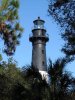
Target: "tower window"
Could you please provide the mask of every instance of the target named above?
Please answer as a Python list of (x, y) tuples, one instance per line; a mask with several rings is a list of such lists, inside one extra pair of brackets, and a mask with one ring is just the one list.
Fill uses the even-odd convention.
[(44, 61), (43, 60), (42, 65), (44, 65)]
[(44, 50), (42, 50), (42, 54), (44, 54)]
[(44, 35), (44, 33), (41, 34)]

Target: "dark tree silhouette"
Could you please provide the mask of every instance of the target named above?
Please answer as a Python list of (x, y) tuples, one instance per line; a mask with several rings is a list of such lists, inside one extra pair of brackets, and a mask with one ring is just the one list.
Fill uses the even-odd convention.
[(49, 8), (48, 9), (49, 15), (50, 15), (54, 18), (56, 22), (60, 24), (62, 28), (62, 30), (65, 30), (63, 31), (62, 31), (61, 35), (64, 40), (65, 40), (65, 44), (63, 48), (62, 49), (62, 50), (66, 55), (70, 57), (74, 57), (75, 55), (75, 0), (51, 0), (49, 3)]
[(49, 96), (48, 98), (48, 90), (47, 92), (48, 85), (46, 81), (47, 80), (43, 80), (41, 75), (38, 71), (38, 70), (34, 68), (36, 67), (31, 66), (27, 66), (28, 68), (27, 69), (23, 69), (23, 73), (24, 77), (27, 82), (28, 86), (28, 90), (32, 92), (29, 93), (31, 93), (30, 97), (31, 95), (31, 100), (48, 100)]
[(71, 100), (72, 99), (71, 94), (71, 93), (75, 93), (71, 91), (73, 90), (73, 84), (75, 87), (75, 82), (72, 81), (75, 81), (75, 77), (74, 79), (68, 71), (65, 71), (65, 67), (67, 63), (66, 59), (62, 58), (64, 59), (57, 59), (55, 63), (51, 63), (53, 62), (50, 60), (49, 61), (49, 67), (48, 71), (50, 79), (50, 84), (49, 89), (50, 87), (50, 93), (49, 91), (51, 100), (67, 100), (67, 99)]
[(49, 62), (49, 66), (47, 67), (49, 67), (48, 71), (50, 80), (49, 83), (50, 81), (49, 85), (45, 80), (43, 80), (40, 74), (37, 69), (36, 69), (32, 66), (26, 66), (21, 69), (22, 68), (17, 68), (16, 61), (15, 63), (13, 59), (9, 59), (8, 62), (5, 62), (3, 61), (0, 66), (0, 100), (73, 100), (75, 97), (75, 78), (74, 78), (69, 74), (70, 73), (64, 70), (64, 69), (67, 63), (68, 62), (64, 59), (59, 59), (54, 63), (53, 64), (50, 60)]

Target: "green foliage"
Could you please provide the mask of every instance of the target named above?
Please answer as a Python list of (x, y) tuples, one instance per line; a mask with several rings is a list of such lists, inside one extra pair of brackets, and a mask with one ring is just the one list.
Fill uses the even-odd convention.
[(53, 62), (50, 60), (49, 61), (48, 69), (49, 67), (48, 71), (50, 79), (50, 84), (49, 88), (50, 90), (49, 91), (50, 95), (50, 99), (53, 100), (73, 100), (71, 99), (75, 98), (70, 95), (75, 92), (72, 91), (75, 91), (74, 87), (73, 89), (73, 84), (75, 88), (75, 81), (74, 83), (75, 79), (75, 77), (74, 79), (68, 71), (65, 71), (65, 67), (67, 63), (66, 59), (57, 59), (55, 63), (51, 63)]
[(69, 74), (70, 73), (64, 70), (64, 69), (66, 65), (67, 62), (66, 59), (59, 59), (54, 63), (52, 65), (52, 61), (50, 59), (49, 62), (48, 71), (50, 80), (48, 85), (45, 80), (43, 80), (40, 74), (37, 69), (36, 69), (32, 66), (26, 66), (20, 69), (21, 68), (17, 68), (17, 63), (11, 58), (6, 62), (2, 61), (0, 65), (0, 100), (73, 100), (71, 99), (75, 98), (75, 78), (74, 78)]
[(11, 57), (8, 61), (8, 63), (3, 61), (2, 62), (0, 65), (0, 100), (12, 100), (14, 88), (17, 83), (22, 84), (23, 83), (23, 79), (21, 75), (21, 72), (19, 68), (17, 68), (16, 63), (14, 60), (13, 61)]
[[(29, 96), (31, 99), (29, 100), (49, 100), (47, 99), (48, 97), (48, 93), (47, 95), (48, 92), (47, 91), (48, 85), (45, 80), (42, 80), (42, 78), (40, 74), (37, 69), (36, 69), (32, 66), (26, 66), (29, 68), (25, 69), (23, 67), (23, 75), (26, 81), (27, 81), (27, 86), (28, 84), (27, 89), (30, 91), (29, 94), (30, 92)], [(30, 99), (26, 99), (28, 100)]]
[(2, 55), (0, 53), (0, 61), (2, 61)]
[(19, 43), (19, 40), (23, 31), (23, 30), (20, 25), (19, 22), (18, 10), (19, 8), (19, 0), (1, 0), (0, 9), (0, 37), (3, 39), (5, 47), (4, 52), (8, 55), (12, 55), (15, 51), (16, 47)]
[(64, 29), (64, 32), (62, 31), (61, 35), (64, 40), (65, 40), (65, 44), (63, 48), (62, 47), (62, 51), (67, 55), (65, 56), (74, 57), (75, 55), (75, 0), (52, 0), (54, 1), (51, 0), (49, 3), (49, 8), (48, 9), (49, 15), (50, 15), (54, 18), (57, 23), (59, 23), (62, 29), (63, 31)]

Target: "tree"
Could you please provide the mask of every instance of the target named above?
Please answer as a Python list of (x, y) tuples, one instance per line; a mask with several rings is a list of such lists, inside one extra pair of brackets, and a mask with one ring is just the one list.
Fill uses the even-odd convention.
[(9, 59), (8, 62), (5, 62), (3, 61), (0, 66), (0, 99), (2, 100), (6, 100), (4, 99), (9, 100), (39, 100), (37, 99), (42, 100), (49, 100), (48, 85), (45, 80), (42, 80), (42, 78), (39, 72), (35, 68), (30, 66), (31, 67), (26, 68), (26, 67), (22, 69), (17, 68), (16, 62), (12, 59)]
[(64, 69), (67, 63), (68, 62), (64, 59), (59, 59), (54, 63), (52, 64), (51, 60), (50, 62), (49, 60), (49, 67), (48, 65), (49, 69), (48, 70), (50, 81), (49, 85), (45, 80), (43, 80), (40, 74), (37, 69), (36, 69), (32, 66), (26, 66), (21, 69), (22, 68), (17, 68), (17, 64), (12, 58), (7, 61), (9, 62), (6, 62), (2, 61), (0, 65), (0, 100), (61, 100), (59, 99), (64, 100), (71, 100), (75, 98), (75, 78), (74, 78), (69, 74), (70, 73), (64, 70)]
[(59, 23), (64, 31), (62, 31), (61, 35), (64, 40), (65, 40), (65, 44), (63, 48), (62, 47), (62, 51), (67, 55), (65, 56), (74, 57), (75, 57), (75, 8), (74, 10), (75, 6), (75, 0), (50, 0), (49, 4), (49, 8), (48, 9), (49, 15), (50, 15), (54, 18), (57, 23)]
[(15, 51), (16, 47), (19, 43), (19, 39), (21, 36), (23, 30), (20, 25), (19, 22), (18, 10), (19, 8), (19, 0), (1, 0), (0, 3), (0, 38), (3, 39), (5, 47), (4, 52), (8, 55), (12, 55)]
[(0, 99), (3, 100), (13, 100), (13, 97), (12, 99), (13, 95), (14, 91), (13, 93), (14, 90), (16, 89), (14, 88), (16, 84), (19, 84), (17, 83), (22, 84), (23, 82), (23, 78), (21, 76), (21, 72), (19, 68), (17, 68), (17, 64), (16, 63), (13, 59), (9, 59), (8, 62), (2, 61), (0, 65)]
[(50, 84), (49, 89), (50, 87), (50, 93), (49, 91), (51, 100), (66, 100), (70, 98), (70, 100), (72, 99), (71, 94), (72, 93), (75, 93), (71, 91), (73, 90), (73, 83), (75, 87), (75, 81), (74, 83), (75, 79), (75, 78), (73, 78), (69, 72), (64, 70), (67, 63), (66, 59), (62, 58), (64, 59), (57, 59), (55, 63), (51, 63), (53, 62), (50, 60), (49, 61), (49, 67), (48, 71), (50, 79)]
[[(41, 74), (39, 72), (38, 69), (35, 69), (33, 66), (27, 66), (28, 68), (26, 69), (26, 66), (25, 69), (23, 68), (23, 75), (25, 79), (27, 81), (27, 85), (29, 85), (27, 86), (28, 87), (28, 89), (30, 92), (29, 92), (30, 94), (29, 95), (31, 99), (30, 100), (49, 100), (50, 99), (48, 94), (48, 84), (47, 83), (46, 80), (43, 80)], [(29, 100), (29, 99), (28, 100)]]

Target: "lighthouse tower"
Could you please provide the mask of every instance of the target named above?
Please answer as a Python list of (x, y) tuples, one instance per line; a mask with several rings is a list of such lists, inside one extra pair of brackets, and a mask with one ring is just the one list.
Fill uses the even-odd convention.
[(32, 33), (29, 38), (30, 42), (32, 42), (32, 65), (36, 68), (38, 69), (42, 76), (42, 78), (46, 78), (48, 76), (47, 72), (47, 68), (46, 55), (46, 42), (50, 41), (49, 40), (48, 34), (46, 34), (46, 30), (44, 26), (45, 21), (41, 19), (40, 18), (39, 16), (38, 19), (33, 21), (34, 25), (33, 30), (32, 28)]

